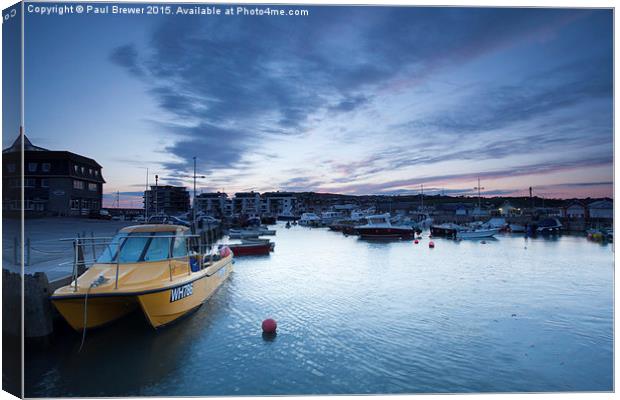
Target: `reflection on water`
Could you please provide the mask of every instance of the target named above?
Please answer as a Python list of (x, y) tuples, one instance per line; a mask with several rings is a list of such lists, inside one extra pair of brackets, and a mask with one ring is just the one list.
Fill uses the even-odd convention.
[[(613, 249), (572, 236), (534, 239), (507, 235), (483, 243), (475, 240), (452, 241), (433, 238), (436, 248), (428, 249), (428, 241), (368, 242), (325, 230), (278, 226), (275, 252), (268, 256), (237, 258), (233, 275), (202, 308), (175, 324), (154, 332), (139, 313), (106, 328), (88, 332), (83, 352), (78, 353), (80, 336), (61, 323), (52, 348), (30, 350), (26, 358), (26, 396), (68, 396), (382, 393), (537, 391), (612, 391)], [(263, 338), (260, 322), (270, 316), (278, 321), (278, 336)]]

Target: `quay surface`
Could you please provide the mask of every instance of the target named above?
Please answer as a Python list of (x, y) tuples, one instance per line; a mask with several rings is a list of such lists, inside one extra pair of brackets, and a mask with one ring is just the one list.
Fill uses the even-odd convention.
[[(498, 235), (497, 240), (476, 241), (433, 239), (436, 248), (429, 250), (427, 236), (416, 246), (412, 241), (370, 242), (324, 229), (313, 229), (297, 226), (286, 230), (281, 222), (277, 225), (276, 250), (268, 256), (237, 258), (233, 275), (203, 307), (177, 323), (155, 332), (140, 318), (130, 317), (105, 328), (88, 332), (83, 351), (78, 353), (81, 336), (60, 323), (49, 348), (28, 350), (25, 361), (26, 397), (85, 396), (151, 396), (480, 392), (613, 391), (613, 246), (598, 244), (577, 236), (525, 238), (520, 235)], [(268, 341), (261, 336), (261, 321), (270, 316), (278, 321), (278, 335)]]

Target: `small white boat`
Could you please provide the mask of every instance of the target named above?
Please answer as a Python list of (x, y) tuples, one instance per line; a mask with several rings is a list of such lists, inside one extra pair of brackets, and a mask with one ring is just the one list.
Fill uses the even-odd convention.
[(303, 213), (299, 221), (299, 225), (306, 226), (312, 226), (317, 227), (321, 225), (321, 218), (317, 215), (314, 213)]
[(338, 219), (342, 218), (342, 214), (340, 212), (332, 211), (327, 211), (322, 213), (321, 214), (321, 224), (326, 226), (330, 225), (336, 221)]
[(458, 239), (472, 239), (487, 238), (492, 237), (499, 232), (499, 228), (491, 228), (489, 229), (481, 229), (463, 230), (457, 231), (456, 235)]
[(267, 235), (272, 236), (276, 234), (276, 230), (272, 230), (262, 227), (255, 227), (257, 228), (243, 229), (233, 229), (229, 230), (229, 237), (232, 239), (255, 238)]

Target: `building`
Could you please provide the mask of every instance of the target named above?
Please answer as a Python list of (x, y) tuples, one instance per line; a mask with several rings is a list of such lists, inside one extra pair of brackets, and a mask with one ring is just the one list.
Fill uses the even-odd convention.
[(230, 202), (228, 202), (228, 194), (221, 192), (214, 193), (202, 193), (196, 196), (196, 210), (218, 218), (225, 216), (230, 215), (230, 211), (228, 206)]
[(190, 207), (190, 196), (187, 187), (166, 185), (156, 185), (151, 187), (151, 189), (144, 192), (144, 201), (150, 215), (161, 214), (173, 215), (187, 212)]
[(102, 167), (93, 159), (67, 151), (54, 151), (33, 145), (22, 132), (9, 148), (3, 150), (3, 210), (9, 214), (20, 211), (21, 205), (21, 147), (23, 139), (24, 153), (23, 177), (24, 195), (24, 202), (23, 207), (27, 216), (39, 215), (70, 216), (86, 216), (92, 211), (99, 211), (102, 205), (103, 187), (104, 181), (102, 174)]
[(252, 191), (250, 192), (240, 192), (236, 193), (232, 203), (233, 207), (232, 211), (234, 215), (239, 215), (260, 214), (261, 210), (261, 195), (257, 192)]
[(513, 206), (509, 201), (506, 201), (500, 206), (499, 211), (499, 215), (506, 217), (512, 216), (519, 215), (521, 214), (520, 209)]
[(290, 216), (297, 215), (297, 199), (294, 193), (288, 192), (281, 192), (268, 192), (263, 194), (264, 212), (268, 213), (274, 216)]
[(577, 202), (575, 202), (566, 208), (564, 213), (567, 218), (578, 219), (584, 219), (586, 216), (586, 207), (583, 205)]
[(593, 202), (588, 205), (589, 213), (589, 217), (592, 218), (609, 219), (613, 219), (613, 201), (605, 199), (606, 200), (601, 200)]

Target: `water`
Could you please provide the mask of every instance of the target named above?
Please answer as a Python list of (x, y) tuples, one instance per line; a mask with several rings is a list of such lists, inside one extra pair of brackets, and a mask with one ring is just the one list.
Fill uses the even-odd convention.
[[(78, 352), (80, 336), (61, 325), (50, 348), (30, 351), (26, 358), (26, 396), (236, 395), (560, 391), (613, 391), (613, 246), (601, 245), (576, 236), (563, 236), (558, 239), (526, 239), (521, 236), (499, 235), (497, 240), (456, 242), (435, 238), (436, 249), (428, 249), (428, 238), (415, 245), (411, 242), (372, 243), (323, 229), (295, 227), (289, 230), (279, 224), (275, 252), (269, 256), (237, 258), (233, 275), (203, 307), (178, 323), (158, 331), (152, 330), (141, 316), (134, 315), (111, 326), (88, 333), (82, 354)], [(259, 329), (262, 319), (273, 316), (280, 325), (275, 340), (264, 340)]]

